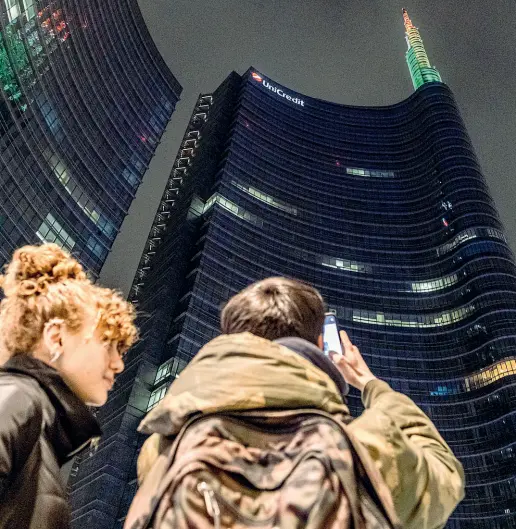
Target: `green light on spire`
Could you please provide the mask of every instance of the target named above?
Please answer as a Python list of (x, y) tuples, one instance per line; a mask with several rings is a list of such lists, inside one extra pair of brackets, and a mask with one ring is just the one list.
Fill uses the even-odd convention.
[(431, 66), (423, 44), (423, 42), (418, 30), (412, 23), (409, 17), (406, 9), (402, 9), (408, 47), (406, 54), (406, 58), (413, 84), (415, 90), (424, 84), (430, 82), (441, 82), (441, 78), (439, 73), (435, 68)]

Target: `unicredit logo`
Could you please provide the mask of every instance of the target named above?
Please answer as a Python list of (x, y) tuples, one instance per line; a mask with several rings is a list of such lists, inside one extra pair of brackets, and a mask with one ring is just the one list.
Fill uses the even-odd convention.
[(261, 76), (255, 72), (252, 72), (251, 77), (256, 81), (261, 84), (266, 88), (271, 91), (275, 93), (280, 97), (284, 98), (293, 103), (304, 107), (304, 101), (297, 97), (293, 97), (287, 94), (281, 89), (271, 84), (267, 81)]

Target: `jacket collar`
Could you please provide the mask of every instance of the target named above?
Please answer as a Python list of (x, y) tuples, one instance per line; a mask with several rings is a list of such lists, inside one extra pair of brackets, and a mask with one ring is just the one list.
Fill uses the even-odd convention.
[(36, 380), (46, 394), (55, 410), (55, 417), (54, 422), (47, 433), (57, 455), (60, 465), (70, 459), (77, 453), (90, 444), (93, 439), (102, 434), (99, 424), (88, 408), (70, 389), (56, 370), (47, 364), (29, 355), (24, 354), (12, 357), (4, 365), (0, 367), (0, 371), (28, 376)]
[(280, 344), (299, 354), (299, 355), (308, 360), (318, 368), (328, 375), (332, 380), (343, 397), (347, 395), (349, 391), (349, 387), (342, 374), (330, 359), (314, 344), (304, 339), (297, 337), (283, 337), (274, 341)]

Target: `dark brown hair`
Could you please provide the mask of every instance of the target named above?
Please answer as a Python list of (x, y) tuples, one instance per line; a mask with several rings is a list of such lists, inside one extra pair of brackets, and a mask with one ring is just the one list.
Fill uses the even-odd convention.
[(246, 332), (271, 340), (289, 336), (303, 338), (316, 345), (324, 323), (325, 311), (324, 302), (319, 292), (308, 284), (299, 281), (281, 277), (272, 277), (252, 284), (231, 298), (221, 312), (221, 329), (224, 334), (230, 334)]

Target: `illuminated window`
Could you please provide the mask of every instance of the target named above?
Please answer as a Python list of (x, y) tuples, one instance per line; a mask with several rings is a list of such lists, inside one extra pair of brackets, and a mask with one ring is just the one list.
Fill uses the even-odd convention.
[[(33, 65), (38, 64), (37, 60), (39, 55), (48, 52), (41, 45), (37, 25), (29, 23), (22, 23), (21, 14), (25, 11), (28, 20), (36, 15), (32, 0), (4, 0), (4, 16), (7, 15), (7, 22), (2, 29), (2, 42), (0, 42), (0, 80), (8, 98), (13, 101), (17, 101), (20, 109), (24, 112), (27, 107), (26, 103), (20, 104), (19, 100), (22, 96), (19, 80), (29, 75), (34, 76)], [(49, 49), (48, 53), (54, 50)], [(31, 56), (34, 62), (30, 60)]]
[(459, 280), (457, 274), (453, 274), (451, 275), (437, 279), (418, 282), (411, 283), (410, 289), (408, 291), (414, 292), (425, 293), (432, 292), (440, 290), (447, 288), (452, 285), (456, 284)]
[(170, 361), (160, 366), (156, 374), (155, 380), (155, 384), (158, 383), (165, 378), (170, 375), (172, 368), (172, 364)]
[(208, 212), (213, 206), (216, 202), (217, 201), (218, 193), (213, 194), (210, 198), (205, 204), (203, 212), (204, 213)]
[(68, 193), (87, 216), (92, 221), (96, 224), (101, 231), (110, 238), (114, 238), (117, 232), (116, 228), (113, 223), (100, 213), (88, 196), (86, 192), (71, 176), (67, 167), (61, 158), (56, 154), (47, 149), (44, 153), (46, 159), (53, 171), (55, 175), (64, 187)]
[(7, 11), (9, 22), (10, 22), (16, 19), (20, 14), (20, 9), (19, 7), (18, 0), (4, 0), (5, 6)]
[(455, 387), (448, 388), (450, 387), (446, 386), (437, 386), (436, 390), (430, 392), (431, 397), (432, 396), (445, 396), (454, 394), (459, 393), (459, 389)]
[(472, 391), (481, 388), (497, 381), (507, 376), (516, 375), (516, 358), (511, 358), (500, 361), (481, 371), (465, 378), (465, 387), (466, 391)]
[(372, 170), (360, 168), (346, 168), (346, 173), (351, 175), (360, 176), (379, 178), (390, 178), (395, 177), (395, 173), (392, 171), (388, 171)]
[(147, 408), (147, 412), (148, 411), (155, 407), (164, 397), (168, 388), (168, 384), (164, 384), (164, 385), (158, 388), (151, 393), (149, 401)]
[(411, 315), (391, 315), (380, 312), (376, 312), (354, 309), (352, 315), (352, 321), (359, 323), (397, 327), (422, 328), (429, 328), (446, 326), (460, 321), (464, 319), (474, 311), (474, 305), (463, 307), (454, 310), (432, 315), (421, 315), (417, 316)]
[(329, 267), (342, 270), (360, 273), (371, 273), (372, 269), (369, 265), (364, 264), (349, 260), (330, 257), (323, 256), (321, 265)]
[(250, 186), (246, 186), (239, 183), (235, 181), (232, 181), (232, 184), (249, 195), (271, 206), (291, 214), (297, 215), (297, 208), (296, 208), (276, 199), (270, 195), (264, 193), (257, 189)]
[(49, 213), (43, 221), (35, 234), (44, 242), (53, 242), (64, 248), (68, 249), (70, 251), (72, 250), (75, 244), (75, 240), (71, 237), (57, 221), (52, 214)]
[(470, 228), (472, 229), (467, 229), (455, 236), (452, 241), (437, 248), (437, 255), (439, 256), (448, 253), (463, 243), (469, 240), (484, 236), (495, 238), (507, 242), (505, 236), (502, 231), (494, 228)]
[(188, 364), (185, 361), (176, 357), (164, 363), (159, 367), (155, 377), (154, 384), (157, 384), (169, 376), (173, 375), (176, 379), (179, 375), (179, 372)]
[(234, 215), (255, 225), (259, 226), (263, 226), (263, 220), (257, 216), (248, 212), (248, 211), (229, 200), (217, 193), (216, 193), (206, 202), (203, 213), (205, 213), (215, 204), (219, 205)]

